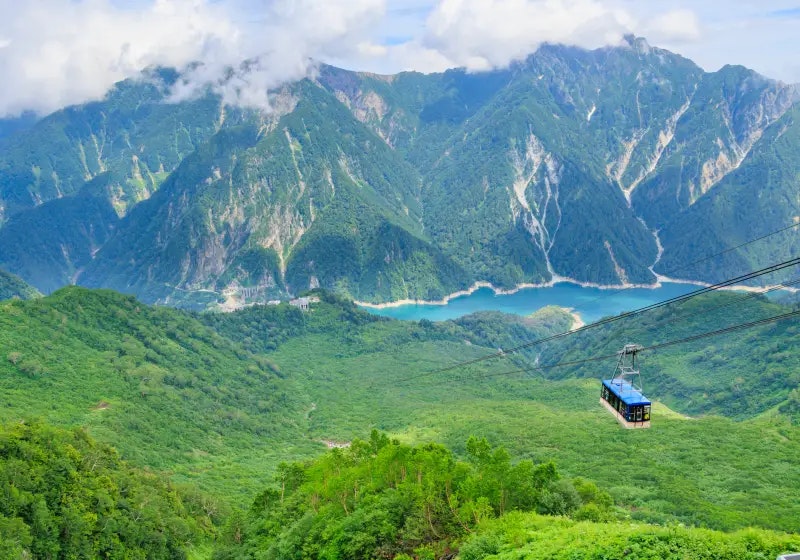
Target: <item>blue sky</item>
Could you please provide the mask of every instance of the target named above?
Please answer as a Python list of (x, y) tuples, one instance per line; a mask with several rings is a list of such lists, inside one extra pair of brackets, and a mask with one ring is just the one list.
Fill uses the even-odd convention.
[[(0, 0), (0, 117), (31, 110), (45, 113), (67, 105), (101, 98), (112, 84), (154, 64), (181, 67), (199, 59), (205, 64), (193, 70), (175, 96), (190, 96), (211, 85), (230, 102), (269, 108), (266, 90), (313, 73), (313, 61), (322, 61), (354, 69), (391, 73), (402, 70), (439, 71), (456, 66), (478, 71), (502, 67), (535, 51), (542, 42), (560, 42), (590, 48), (618, 44), (625, 33), (646, 37), (651, 44), (680, 53), (712, 72), (725, 64), (742, 64), (773, 78), (800, 84), (800, 0), (723, 1), (653, 0), (30, 0)], [(225, 81), (219, 77), (246, 59), (259, 62)]]
[[(792, 83), (800, 83), (800, 3), (796, 0), (730, 1), (720, 0), (610, 0), (598, 2), (611, 8), (624, 10), (635, 18), (631, 31), (647, 38), (653, 44), (680, 53), (708, 70), (713, 71), (726, 64), (742, 64), (773, 78)], [(396, 44), (399, 37), (408, 41), (424, 35), (427, 19), (438, 3), (433, 0), (388, 0), (385, 18), (374, 34), (375, 42)], [(693, 36), (677, 36), (655, 31), (648, 24), (663, 13), (685, 11), (692, 13), (696, 19), (697, 33)], [(375, 66), (386, 65), (386, 71), (397, 71), (389, 61), (376, 61)]]

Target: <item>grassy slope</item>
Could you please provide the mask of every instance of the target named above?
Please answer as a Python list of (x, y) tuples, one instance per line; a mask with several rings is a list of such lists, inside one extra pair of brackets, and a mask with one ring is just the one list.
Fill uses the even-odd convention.
[[(654, 412), (654, 427), (648, 431), (623, 431), (598, 403), (599, 385), (595, 380), (544, 381), (535, 379), (474, 379), (437, 384), (424, 379), (402, 388), (395, 384), (398, 368), (408, 363), (409, 346), (403, 345), (385, 354), (344, 357), (334, 348), (328, 356), (321, 354), (322, 338), (303, 339), (318, 350), (315, 366), (304, 371), (302, 381), (318, 407), (311, 417), (310, 428), (315, 437), (339, 440), (362, 434), (365, 426), (377, 427), (416, 441), (440, 441), (460, 451), (469, 435), (485, 436), (494, 444), (503, 444), (516, 455), (540, 460), (554, 459), (568, 475), (589, 477), (605, 488), (638, 519), (661, 521), (673, 515), (684, 521), (725, 529), (754, 525), (793, 530), (800, 530), (800, 507), (786, 489), (800, 486), (800, 473), (792, 466), (800, 447), (800, 431), (783, 418), (766, 418), (738, 423), (718, 416), (688, 421), (658, 405)], [(275, 354), (274, 359), (289, 374), (299, 371), (298, 354), (308, 347), (300, 341), (291, 341)], [(413, 348), (422, 363), (438, 364), (438, 348), (423, 345)], [(380, 371), (382, 379), (375, 384), (368, 380)]]
[[(257, 309), (230, 315), (206, 315), (203, 319), (229, 336), (245, 334), (241, 343), (256, 353), (290, 340), (300, 363), (288, 362), (292, 370), (284, 372), (272, 359), (252, 352), (213, 331), (190, 314), (167, 308), (150, 307), (115, 292), (68, 288), (34, 301), (11, 301), (0, 305), (0, 420), (40, 417), (57, 426), (85, 426), (96, 439), (113, 445), (132, 463), (168, 472), (177, 481), (187, 481), (243, 504), (269, 479), (277, 463), (320, 454), (328, 432), (342, 438), (362, 433), (376, 422), (368, 396), (375, 367), (386, 367), (395, 375), (441, 359), (459, 360), (463, 353), (465, 333), (431, 332), (415, 324), (378, 320), (345, 303), (324, 304), (307, 316), (288, 306), (260, 309), (276, 313), (273, 331), (256, 321), (249, 331), (246, 324)], [(341, 414), (341, 409), (329, 406), (324, 389), (330, 384), (340, 388), (342, 371), (331, 364), (324, 352), (335, 346), (344, 358), (342, 367), (363, 356), (348, 413), (335, 420), (330, 413)], [(397, 362), (392, 351), (396, 342), (407, 345), (408, 356)], [(384, 408), (404, 414), (400, 399)], [(216, 321), (231, 319), (228, 331)], [(470, 351), (476, 355), (488, 350), (475, 347)], [(404, 426), (401, 415), (392, 426)]]
[[(766, 410), (784, 405), (800, 385), (800, 354), (797, 350), (800, 339), (800, 330), (795, 319), (643, 354), (642, 368), (646, 392), (663, 400), (670, 406), (691, 415), (704, 414), (719, 414), (738, 419), (751, 418)], [(613, 354), (626, 343), (633, 342), (648, 346), (779, 315), (792, 310), (760, 297), (738, 292), (725, 292), (692, 300), (586, 332), (543, 350), (541, 363), (548, 364), (561, 360), (572, 361), (594, 356)], [(545, 373), (550, 378), (598, 377), (598, 370), (610, 374), (613, 368), (613, 359), (611, 363), (591, 363), (579, 368), (554, 368)]]
[[(726, 529), (756, 525), (795, 531), (800, 529), (800, 507), (786, 489), (800, 486), (800, 473), (792, 465), (800, 448), (800, 430), (784, 417), (771, 414), (741, 422), (715, 416), (690, 420), (657, 404), (651, 431), (622, 431), (598, 404), (599, 383), (596, 379), (545, 380), (525, 374), (499, 375), (516, 367), (507, 361), (410, 379), (414, 375), (451, 363), (487, 353), (486, 347), (469, 346), (455, 335), (434, 343), (429, 341), (453, 326), (432, 326), (426, 337), (424, 327), (392, 322), (372, 323), (338, 338), (325, 333), (309, 333), (287, 340), (270, 357), (305, 389), (317, 407), (310, 416), (309, 431), (314, 439), (347, 440), (373, 426), (411, 440), (437, 440), (461, 451), (469, 434), (485, 436), (493, 443), (507, 446), (514, 455), (543, 460), (553, 458), (568, 475), (589, 477), (610, 490), (619, 503), (630, 509), (632, 518), (659, 522), (671, 518)], [(610, 373), (613, 363), (598, 365), (603, 373)], [(680, 347), (670, 353), (679, 360)], [(728, 377), (719, 373), (720, 383), (726, 383)]]
[(288, 457), (307, 456), (317, 447), (302, 437), (303, 401), (291, 382), (283, 379), (265, 359), (256, 358), (186, 314), (169, 309), (152, 308), (112, 292), (67, 288), (49, 297), (26, 302), (16, 301), (0, 304), (0, 414), (5, 421), (38, 415), (56, 426), (86, 426), (98, 440), (112, 444), (132, 463), (173, 473), (175, 481), (191, 480), (203, 488), (249, 499), (252, 490), (261, 486), (271, 466)]
[[(654, 414), (657, 419), (649, 431), (623, 431), (597, 403), (596, 383), (576, 384), (568, 397), (569, 384), (562, 382), (549, 387), (532, 385), (528, 390), (542, 393), (499, 402), (478, 398), (461, 402), (462, 412), (453, 414), (451, 406), (427, 411), (416, 418), (411, 428), (424, 427), (423, 431), (412, 432), (415, 438), (435, 439), (455, 446), (471, 433), (484, 436), (495, 442), (503, 442), (512, 450), (538, 460), (553, 458), (566, 474), (590, 478), (609, 491), (618, 503), (629, 510), (633, 519), (661, 522), (674, 517), (684, 522), (725, 529), (755, 525), (794, 531), (800, 529), (800, 508), (787, 488), (796, 488), (800, 481), (792, 459), (800, 449), (798, 430), (781, 421), (754, 421), (738, 423), (722, 418), (687, 420), (666, 417), (657, 406)], [(559, 394), (561, 403), (546, 401)]]
[(597, 480), (635, 519), (658, 521), (673, 519), (727, 529), (756, 525), (794, 531), (800, 530), (800, 507), (786, 489), (800, 487), (800, 471), (793, 467), (800, 450), (800, 429), (785, 418), (769, 413), (739, 422), (717, 416), (690, 420), (657, 405), (651, 431), (622, 431), (599, 405), (597, 379), (546, 380), (523, 374), (499, 375), (515, 367), (509, 359), (436, 374), (427, 373), (443, 365), (487, 354), (494, 348), (567, 328), (569, 317), (549, 310), (540, 320), (507, 320), (492, 314), (456, 323), (413, 323), (377, 319), (333, 298), (304, 315), (285, 306), (252, 308), (238, 313), (199, 317), (227, 337), (237, 338), (245, 348), (211, 331), (190, 315), (170, 309), (151, 308), (110, 292), (68, 289), (34, 302), (9, 302), (0, 306), (0, 372), (5, 418), (39, 415), (58, 425), (85, 425), (101, 441), (113, 442), (131, 462), (171, 472), (177, 480), (189, 480), (243, 502), (264, 485), (278, 462), (320, 454), (323, 440), (347, 441), (378, 427), (409, 441), (442, 441), (461, 453), (468, 435), (486, 436), (493, 444), (506, 446), (515, 456), (537, 460), (555, 459), (564, 474)]
[(462, 547), (460, 556), (462, 560), (490, 559), (495, 560), (517, 559), (586, 560), (620, 558), (653, 559), (736, 560), (773, 558), (780, 553), (800, 549), (800, 537), (749, 529), (728, 534), (702, 529), (687, 528), (682, 526), (656, 527), (639, 524), (607, 524), (573, 521), (568, 519), (547, 517), (534, 514), (511, 514), (486, 525)]

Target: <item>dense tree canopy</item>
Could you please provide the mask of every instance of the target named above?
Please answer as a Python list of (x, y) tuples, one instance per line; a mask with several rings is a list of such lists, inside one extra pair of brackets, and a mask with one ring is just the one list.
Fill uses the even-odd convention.
[(157, 476), (133, 470), (120, 460), (114, 450), (93, 441), (83, 430), (64, 431), (36, 423), (17, 423), (0, 426), (0, 558), (27, 558), (69, 559), (74, 558), (175, 559), (186, 558), (186, 547), (207, 537), (211, 528), (211, 519), (192, 502), (186, 501), (170, 486)]
[(217, 553), (217, 559), (259, 557), (275, 559), (326, 558), (356, 559), (379, 557), (393, 558), (404, 554), (437, 558), (456, 550), (460, 541), (487, 521), (510, 511), (537, 511), (544, 514), (573, 515), (579, 518), (612, 519), (611, 498), (590, 482), (562, 479), (553, 463), (512, 462), (509, 454), (502, 448), (492, 448), (485, 439), (471, 438), (467, 443), (467, 461), (458, 461), (449, 449), (437, 444), (426, 444), (412, 447), (373, 431), (369, 441), (355, 440), (348, 449), (336, 449), (314, 461), (303, 464), (285, 464), (280, 467), (275, 486), (261, 493), (245, 517), (232, 519), (228, 532), (228, 548)]

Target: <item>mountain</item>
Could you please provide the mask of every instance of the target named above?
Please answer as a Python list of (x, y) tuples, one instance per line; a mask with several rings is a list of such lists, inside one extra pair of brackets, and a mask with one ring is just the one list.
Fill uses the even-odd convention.
[(28, 129), (34, 125), (38, 119), (34, 113), (30, 112), (25, 112), (17, 117), (6, 118), (0, 119), (0, 141), (7, 137), (24, 130)]
[(800, 90), (734, 65), (709, 73), (682, 57), (630, 36), (622, 46), (590, 50), (546, 44), (527, 59), (502, 70), (480, 73), (457, 70), (427, 75), (411, 72), (385, 76), (321, 66), (316, 76), (275, 90), (270, 113), (225, 107), (214, 95), (176, 103), (169, 101), (169, 87), (179, 76), (164, 68), (116, 85), (102, 101), (65, 109), (23, 126), (0, 140), (0, 265), (47, 293), (67, 283), (113, 288), (166, 304), (200, 307), (222, 303), (229, 307), (294, 294), (319, 286), (362, 300), (436, 299), (482, 280), (503, 288), (568, 279), (602, 285), (653, 284), (659, 275), (705, 281), (736, 275), (792, 255), (798, 243), (796, 229), (686, 269), (688, 264), (800, 220), (797, 180), (800, 173), (800, 148), (796, 120)]
[(17, 276), (0, 270), (0, 300), (11, 299), (30, 299), (41, 295), (36, 289), (26, 283)]
[[(157, 298), (166, 296), (171, 287), (223, 289), (233, 281), (265, 290), (266, 295), (321, 286), (334, 287), (351, 294), (373, 293), (389, 300), (398, 280), (408, 279), (416, 287), (431, 282), (443, 293), (457, 287), (467, 276), (425, 237), (421, 223), (421, 209), (418, 201), (419, 179), (414, 169), (354, 118), (335, 98), (310, 82), (302, 82), (289, 94), (292, 111), (260, 129), (251, 123), (226, 128), (181, 163), (151, 199), (133, 209), (79, 280), (89, 286), (108, 286)], [(167, 288), (165, 293), (149, 293), (157, 286)]]
[[(592, 50), (546, 45), (510, 71), (469, 76), (459, 71), (426, 77), (402, 75), (383, 80), (359, 74), (356, 85), (341, 87), (341, 79), (327, 81), (340, 97), (348, 98), (357, 115), (369, 103), (383, 110), (366, 114), (363, 120), (390, 141), (399, 136), (398, 145), (421, 170), (427, 187), (423, 194), (426, 224), (435, 240), (466, 262), (473, 258), (480, 277), (504, 286), (520, 282), (548, 280), (555, 274), (588, 282), (608, 284), (653, 282), (652, 265), (658, 273), (703, 280), (741, 271), (742, 257), (735, 253), (722, 262), (683, 273), (679, 264), (715, 254), (723, 243), (786, 226), (799, 214), (795, 180), (800, 169), (799, 145), (791, 139), (799, 89), (766, 79), (742, 67), (727, 67), (710, 74), (680, 56), (650, 46), (642, 39), (629, 38), (628, 47)], [(447, 93), (420, 108), (421, 80), (436, 80)], [(725, 199), (737, 210), (737, 223), (706, 206), (710, 197)], [(771, 208), (767, 221), (751, 210), (747, 194), (758, 193), (762, 206)], [(754, 170), (779, 170), (768, 188), (750, 178)], [(509, 234), (509, 223), (520, 229), (519, 244)], [(386, 81), (406, 96), (387, 94)], [(777, 248), (785, 239), (795, 243), (796, 235), (773, 241)], [(780, 154), (772, 148), (786, 134)], [(437, 136), (447, 138), (440, 145), (429, 139)], [(469, 98), (489, 88), (492, 93)], [(774, 251), (785, 256), (792, 249)], [(413, 138), (404, 143), (403, 133)]]

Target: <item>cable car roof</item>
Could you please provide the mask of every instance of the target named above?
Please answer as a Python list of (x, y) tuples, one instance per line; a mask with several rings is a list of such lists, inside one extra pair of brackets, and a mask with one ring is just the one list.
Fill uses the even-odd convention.
[(609, 379), (607, 380), (603, 380), (603, 384), (607, 387), (623, 401), (627, 405), (651, 405), (650, 400), (641, 393), (641, 392), (634, 388), (630, 382), (618, 379)]

